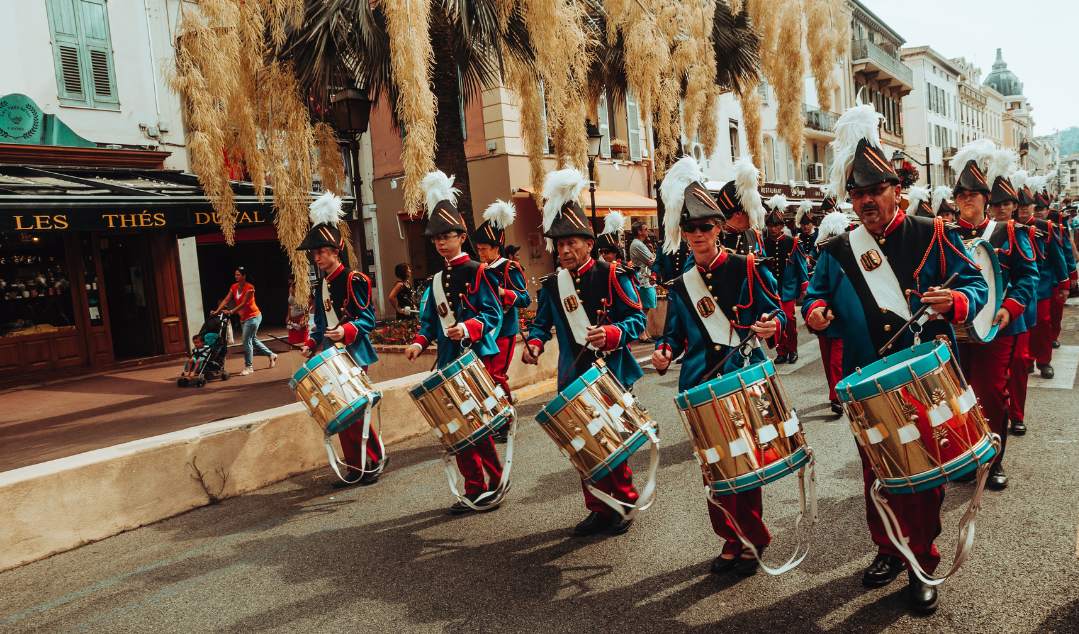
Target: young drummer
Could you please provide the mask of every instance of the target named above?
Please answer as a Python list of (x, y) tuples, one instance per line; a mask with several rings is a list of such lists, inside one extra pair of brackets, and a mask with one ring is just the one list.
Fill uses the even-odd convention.
[[(543, 226), (549, 249), (555, 248), (561, 270), (542, 279), (536, 315), (528, 336), (522, 359), (525, 363), (536, 364), (553, 332), (558, 342), (558, 391), (563, 391), (599, 358), (598, 352), (606, 353), (604, 360), (609, 370), (627, 390), (644, 374), (627, 346), (644, 332), (645, 317), (637, 291), (634, 272), (621, 266), (593, 260), (590, 256), (595, 240), (591, 227), (577, 200), (587, 181), (579, 170), (568, 168), (548, 173), (544, 188)], [(604, 531), (617, 535), (629, 529), (633, 519), (624, 520), (604, 502), (592, 494), (582, 479), (586, 505), (591, 514), (573, 530), (579, 537)], [(622, 503), (633, 505), (639, 496), (632, 482), (632, 473), (626, 461), (595, 483), (594, 488)]]
[(756, 254), (758, 258), (763, 257), (765, 252), (765, 245), (761, 232), (765, 225), (765, 211), (763, 204), (749, 209), (743, 209), (731, 199), (727, 186), (714, 196), (718, 204), (724, 209), (737, 209), (727, 215), (721, 239), (721, 246), (738, 255)]
[[(672, 283), (665, 330), (652, 357), (653, 366), (663, 374), (674, 358), (685, 355), (679, 377), (679, 391), (683, 392), (715, 377), (706, 375), (744, 338), (753, 332), (772, 346), (785, 321), (783, 314), (763, 322), (768, 314), (779, 308), (776, 282), (764, 265), (756, 264), (754, 254), (744, 256), (733, 254), (717, 246), (724, 218), (735, 213), (755, 213), (762, 203), (756, 188), (759, 174), (748, 156), (735, 163), (736, 178), (724, 186), (717, 205), (702, 184), (703, 175), (693, 157), (683, 157), (668, 171), (661, 186), (666, 212), (664, 249), (669, 252), (677, 250), (683, 234), (690, 245), (695, 266)], [(714, 532), (726, 540), (721, 553), (712, 563), (711, 570), (714, 574), (732, 571), (745, 576), (755, 574), (760, 565), (750, 549), (744, 547), (723, 511), (708, 502), (708, 512)], [(743, 533), (760, 554), (770, 542), (772, 537), (763, 522), (761, 488), (746, 492), (718, 497), (718, 501), (736, 520)], [(743, 361), (741, 355), (735, 353), (715, 376), (741, 369)], [(767, 359), (757, 347), (750, 358), (756, 363)]]
[(815, 246), (819, 233), (818, 227), (813, 214), (813, 202), (807, 199), (800, 204), (796, 212), (795, 225), (799, 227), (799, 233), (797, 237), (802, 251), (805, 256), (805, 265), (807, 271), (811, 276), (816, 257), (816, 250)]
[(1039, 276), (1028, 234), (1012, 220), (1000, 222), (986, 214), (989, 204), (997, 208), (1018, 203), (1017, 193), (1005, 175), (1011, 172), (1018, 157), (1012, 149), (997, 150), (991, 141), (979, 139), (957, 151), (955, 165), (964, 165), (954, 188), (955, 199), (959, 210), (959, 236), (965, 241), (983, 237), (994, 247), (1001, 266), (1003, 289), (997, 289), (1004, 298), (1002, 307), (997, 311), (993, 321), (999, 330), (989, 343), (959, 343), (958, 350), (961, 366), (988, 420), (990, 430), (1000, 435), (1001, 445), (990, 469), (987, 485), (995, 490), (1007, 487), (1007, 478), (1002, 467), (1008, 436), (1008, 416), (1007, 407), (1010, 369), (1018, 349), (1019, 335), (1027, 330), (1023, 316), (1027, 307), (1033, 304)]
[(1060, 346), (1059, 342), (1064, 306), (1071, 289), (1075, 284), (1078, 275), (1070, 232), (1065, 224), (1063, 214), (1059, 211), (1048, 211), (1047, 220), (1052, 222), (1057, 231), (1057, 239), (1063, 252), (1069, 277), (1067, 287), (1054, 294), (1051, 301), (1051, 348), (1056, 350)]
[(596, 249), (600, 257), (609, 264), (620, 264), (623, 260), (622, 235), (625, 225), (625, 218), (620, 212), (612, 211), (606, 215), (603, 232), (597, 237)]
[[(432, 341), (437, 342), (436, 367), (443, 368), (460, 357), (466, 344), (485, 363), (500, 351), (495, 340), (501, 328), (502, 308), (497, 290), (498, 285), (485, 265), (470, 259), (462, 249), (468, 237), (467, 229), (455, 205), (457, 190), (452, 187), (453, 179), (440, 171), (429, 173), (423, 180), (427, 210), (427, 225), (423, 235), (431, 239), (445, 263), (443, 270), (434, 276), (429, 296), (420, 315), (421, 326), (415, 340), (405, 354), (413, 362)], [(499, 502), (487, 496), (480, 500), (484, 493), (497, 490), (501, 481), (502, 467), (493, 439), (489, 437), (455, 456), (457, 464), (464, 479), (464, 497), (481, 511), (498, 509)], [(475, 509), (459, 500), (450, 507), (451, 514), (463, 514)]]
[(1056, 375), (1051, 363), (1053, 353), (1052, 342), (1052, 302), (1055, 297), (1066, 296), (1070, 288), (1070, 277), (1066, 256), (1055, 223), (1047, 219), (1047, 203), (1038, 195), (1045, 182), (1045, 176), (1028, 176), (1025, 180), (1028, 198), (1020, 194), (1019, 221), (1033, 224), (1038, 233), (1032, 241), (1038, 256), (1040, 275), (1037, 296), (1036, 323), (1030, 330), (1029, 355), (1039, 370), (1042, 378), (1051, 379)]
[(801, 247), (801, 242), (784, 233), (785, 221), (784, 215), (787, 205), (787, 198), (780, 193), (764, 203), (767, 211), (765, 221), (768, 236), (765, 240), (765, 253), (768, 257), (763, 261), (777, 282), (779, 287), (782, 311), (785, 317), (785, 331), (779, 339), (775, 364), (794, 363), (798, 360), (798, 326), (794, 315), (795, 303), (808, 285), (809, 278), (806, 263), (807, 258)]
[[(299, 246), (297, 251), (311, 251), (315, 263), (325, 275), (312, 290), (313, 308), (312, 321), (314, 326), (300, 352), (303, 357), (310, 358), (324, 344), (343, 343), (354, 360), (365, 369), (379, 359), (368, 338), (376, 322), (370, 299), (372, 281), (361, 272), (349, 270), (341, 261), (340, 254), (344, 241), (338, 226), (342, 214), (341, 199), (328, 192), (311, 204), (310, 215), (313, 226)], [(364, 486), (375, 484), (384, 470), (388, 460), (378, 439), (371, 439), (368, 425), (357, 423), (338, 433), (345, 462), (349, 467), (344, 480), (335, 481), (332, 486), (338, 488), (359, 484)]]
[[(845, 376), (843, 364), (843, 334), (848, 327), (844, 320), (838, 318), (829, 323), (826, 329), (816, 332), (821, 352), (821, 357), (829, 390), (830, 409), (835, 416), (843, 416), (843, 410), (834, 387)], [(851, 223), (847, 215), (839, 211), (832, 211), (822, 219), (819, 229), (819, 234), (814, 247), (818, 254), (829, 239), (846, 233), (850, 228)], [(832, 299), (832, 303), (849, 303), (847, 310), (834, 310), (833, 314), (845, 314), (856, 311), (859, 305), (858, 298), (849, 282), (840, 272), (839, 278), (828, 283), (838, 290)]]
[[(951, 323), (967, 325), (987, 301), (988, 285), (969, 257), (961, 239), (941, 221), (910, 216), (899, 209), (900, 192), (899, 178), (891, 168), (879, 138), (879, 116), (870, 105), (860, 105), (843, 113), (836, 125), (835, 157), (830, 174), (834, 191), (848, 191), (862, 226), (822, 243), (821, 254), (802, 307), (810, 332), (824, 331), (834, 319), (843, 319), (843, 362), (845, 375), (881, 359), (880, 348), (897, 351), (912, 345), (915, 336), (907, 329), (896, 343), (888, 343), (923, 304), (931, 304), (935, 315), (922, 326), (921, 339), (926, 342), (938, 335), (952, 337)], [(907, 534), (903, 536), (922, 568), (931, 573), (940, 561), (933, 542), (940, 530), (940, 514), (944, 486), (909, 495), (884, 494)], [(880, 588), (892, 582), (902, 572), (905, 562), (888, 537), (882, 519), (871, 501), (871, 491), (876, 477), (865, 451), (859, 446), (865, 486), (866, 520), (879, 553), (863, 575), (863, 585)], [(915, 611), (928, 613), (937, 609), (937, 588), (923, 583), (912, 571), (908, 573), (908, 597)], [(844, 278), (854, 287), (858, 303), (833, 300)], [(949, 289), (939, 288), (954, 272), (958, 281)]]
[[(508, 371), (512, 358), (519, 329), (518, 308), (527, 308), (531, 301), (521, 264), (502, 257), (502, 250), (505, 245), (505, 230), (513, 223), (516, 212), (513, 204), (499, 200), (489, 206), (484, 213), (484, 222), (471, 236), (477, 255), (498, 285), (497, 290), (502, 309), (502, 324), (496, 339), (498, 353), (484, 359), (484, 364), (495, 383), (509, 396)], [(507, 442), (510, 427), (507, 423), (495, 435), (495, 442)]]

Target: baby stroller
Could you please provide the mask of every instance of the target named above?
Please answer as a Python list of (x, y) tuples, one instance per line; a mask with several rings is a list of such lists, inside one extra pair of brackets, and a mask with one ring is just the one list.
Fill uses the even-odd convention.
[(227, 345), (225, 329), (229, 326), (228, 315), (220, 313), (206, 322), (199, 332), (209, 350), (205, 357), (198, 363), (195, 376), (190, 378), (182, 376), (177, 380), (178, 387), (185, 387), (193, 382), (196, 387), (204, 387), (208, 381), (218, 377), (223, 381), (229, 380), (231, 374), (224, 369), (227, 350)]

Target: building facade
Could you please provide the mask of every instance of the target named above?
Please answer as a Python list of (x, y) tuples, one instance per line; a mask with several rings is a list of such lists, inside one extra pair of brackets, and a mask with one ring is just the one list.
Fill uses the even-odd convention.
[(1079, 196), (1079, 154), (1073, 154), (1069, 156), (1061, 158), (1060, 165), (1060, 192), (1063, 197), (1067, 197), (1075, 201)]
[(1030, 142), (1033, 136), (1034, 122), (1032, 114), (1033, 108), (1023, 94), (1023, 84), (1015, 74), (1007, 68), (1002, 56), (1002, 50), (998, 47), (995, 61), (991, 71), (984, 81), (984, 85), (992, 88), (1002, 96), (1002, 135), (1003, 145), (1014, 149), (1019, 153), (1021, 165), (1024, 169), (1033, 172), (1045, 167), (1039, 163), (1037, 156), (1030, 154)]
[(901, 52), (902, 59), (913, 71), (915, 88), (903, 102), (903, 109), (907, 127), (907, 153), (921, 162), (930, 162), (930, 167), (920, 169), (920, 184), (924, 185), (930, 180), (932, 185), (951, 184), (956, 177), (951, 160), (960, 144), (960, 117), (959, 112), (960, 70), (949, 60), (928, 46), (906, 47)]
[(854, 95), (864, 103), (871, 103), (884, 118), (881, 134), (882, 145), (887, 155), (891, 156), (895, 150), (905, 150), (908, 143), (909, 123), (905, 121), (902, 102), (917, 86), (911, 68), (901, 60), (900, 50), (905, 40), (858, 0), (848, 0), (848, 6), (852, 12), (852, 31), (851, 66)]

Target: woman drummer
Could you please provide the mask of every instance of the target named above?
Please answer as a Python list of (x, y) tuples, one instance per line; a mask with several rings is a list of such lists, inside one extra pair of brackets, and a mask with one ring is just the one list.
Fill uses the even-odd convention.
[[(683, 233), (690, 246), (695, 266), (672, 283), (665, 330), (652, 357), (652, 366), (663, 374), (673, 359), (685, 354), (679, 378), (679, 391), (683, 392), (716, 376), (715, 366), (729, 354), (731, 341), (740, 341), (753, 334), (774, 346), (776, 333), (782, 331), (786, 321), (781, 310), (774, 319), (764, 320), (768, 314), (779, 308), (776, 280), (763, 265), (756, 264), (753, 255), (741, 256), (716, 247), (725, 218), (734, 212), (745, 211), (751, 215), (762, 207), (757, 187), (759, 173), (747, 156), (735, 164), (736, 177), (723, 188), (716, 203), (701, 183), (705, 177), (692, 157), (684, 157), (668, 171), (660, 189), (667, 210), (664, 251), (676, 253)], [(733, 570), (744, 577), (755, 574), (760, 564), (750, 549), (744, 547), (724, 512), (709, 502), (708, 509), (714, 532), (728, 541), (712, 564), (711, 571), (716, 574)], [(749, 491), (720, 497), (719, 502), (737, 521), (739, 527), (760, 554), (772, 539), (762, 520), (761, 491), (759, 487)], [(719, 310), (730, 324), (731, 336), (727, 341), (713, 341), (704, 323)], [(719, 374), (736, 371), (745, 365), (744, 357), (736, 353), (719, 368)], [(687, 282), (689, 275), (701, 279), (711, 296), (694, 297)], [(765, 362), (766, 358), (758, 346), (750, 355), (750, 362)]]

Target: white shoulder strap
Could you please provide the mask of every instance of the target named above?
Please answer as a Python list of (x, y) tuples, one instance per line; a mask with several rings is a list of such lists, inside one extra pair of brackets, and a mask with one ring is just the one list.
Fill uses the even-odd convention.
[(865, 227), (862, 225), (851, 231), (849, 239), (856, 261), (879, 308), (886, 309), (897, 314), (907, 321), (911, 318), (909, 305), (901, 287), (888, 261), (879, 250), (877, 243)]
[(451, 306), (447, 299), (442, 281), (443, 273), (444, 272), (440, 271), (435, 274), (431, 288), (435, 302), (435, 309), (438, 316), (444, 333), (448, 334), (448, 330), (455, 325), (456, 319)]
[(324, 278), (321, 281), (321, 299), (323, 304), (324, 312), (327, 324), (326, 325), (327, 331), (336, 328), (340, 322), (340, 318), (332, 302), (329, 292), (329, 280)]
[(727, 316), (715, 303), (702, 277), (698, 268), (695, 266), (682, 276), (685, 285), (691, 302), (690, 310), (696, 310), (702, 321), (709, 337), (713, 343), (729, 346), (738, 343), (739, 339), (734, 333)]
[(561, 301), (575, 341), (582, 346), (588, 345), (586, 339), (587, 333), (592, 327), (580, 298), (577, 294), (573, 281), (573, 276), (568, 269), (561, 269), (558, 273), (558, 281), (559, 301)]
[(989, 240), (993, 233), (996, 223), (996, 219), (990, 218), (983, 232), (981, 237), (985, 239), (985, 240)]

